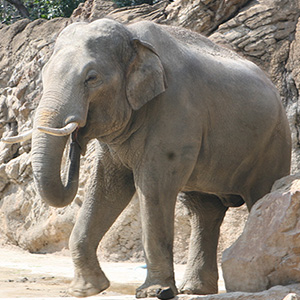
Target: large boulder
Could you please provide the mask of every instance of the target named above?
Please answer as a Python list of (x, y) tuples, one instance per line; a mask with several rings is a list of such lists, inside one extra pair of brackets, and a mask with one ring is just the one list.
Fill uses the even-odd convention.
[(223, 253), (222, 266), (227, 291), (235, 291), (256, 292), (265, 290), (277, 285), (287, 285), (293, 283), (300, 283), (300, 178), (300, 174), (289, 176), (276, 182), (271, 193), (265, 196), (254, 205), (250, 213), (243, 232), (236, 242)]

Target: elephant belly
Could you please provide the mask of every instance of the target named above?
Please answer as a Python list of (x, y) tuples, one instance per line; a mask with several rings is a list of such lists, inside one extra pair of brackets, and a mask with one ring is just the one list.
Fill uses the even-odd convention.
[[(234, 149), (238, 151), (225, 152), (227, 156), (221, 151), (210, 156), (210, 160), (205, 156), (199, 156), (197, 163), (186, 184), (182, 191), (194, 191), (204, 193), (217, 195), (226, 207), (234, 207), (239, 206), (246, 202), (249, 208), (258, 200), (270, 191), (273, 184), (276, 180), (288, 175), (289, 171), (289, 161), (290, 153), (289, 148), (282, 139), (276, 140), (273, 135), (273, 139), (267, 143), (268, 147), (252, 148), (252, 151), (246, 152), (242, 155), (240, 149)], [(282, 160), (277, 159), (282, 156)]]

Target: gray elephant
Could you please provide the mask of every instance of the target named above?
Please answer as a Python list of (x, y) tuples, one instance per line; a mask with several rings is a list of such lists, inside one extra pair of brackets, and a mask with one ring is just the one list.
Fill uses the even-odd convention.
[[(218, 278), (216, 254), (220, 226), (228, 208), (246, 204), (249, 210), (257, 200), (269, 192), (274, 181), (289, 174), (291, 146), (289, 126), (278, 93), (270, 81), (258, 67), (230, 51), (220, 47), (200, 35), (187, 30), (144, 22), (126, 26), (109, 19), (103, 19), (90, 23), (74, 23), (63, 30), (57, 40), (53, 54), (43, 70), (43, 82), (44, 92), (36, 113), (32, 135), (32, 167), (37, 190), (43, 199), (52, 206), (61, 207), (68, 205), (77, 193), (80, 155), (84, 155), (87, 143), (92, 139), (97, 139), (96, 170), (90, 181), (83, 205), (70, 238), (70, 247), (75, 268), (75, 277), (70, 288), (70, 294), (80, 297), (94, 295), (108, 288), (109, 282), (99, 265), (96, 254), (96, 250), (100, 240), (127, 205), (136, 191), (139, 199), (143, 234), (142, 238), (148, 271), (145, 283), (137, 289), (137, 298), (155, 296), (157, 288), (168, 288), (172, 296), (178, 293), (174, 280), (172, 247), (173, 243), (175, 202), (178, 197), (188, 207), (191, 223), (191, 235), (188, 262), (180, 293), (201, 294), (217, 293), (217, 282)], [(61, 160), (67, 142), (71, 135), (70, 163), (68, 181), (63, 184), (60, 177)]]

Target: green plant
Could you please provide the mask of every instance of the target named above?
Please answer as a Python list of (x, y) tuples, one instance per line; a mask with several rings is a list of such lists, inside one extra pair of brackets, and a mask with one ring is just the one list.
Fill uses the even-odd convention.
[(10, 1), (0, 0), (0, 22), (8, 24), (25, 16), (20, 12), (18, 4), (24, 7), (28, 10), (29, 18), (32, 20), (40, 18), (51, 19), (57, 17), (69, 17), (76, 8), (78, 7), (79, 3), (84, 2), (83, 0), (61, 0), (63, 1), (55, 0), (40, 0), (42, 1), (34, 0)]

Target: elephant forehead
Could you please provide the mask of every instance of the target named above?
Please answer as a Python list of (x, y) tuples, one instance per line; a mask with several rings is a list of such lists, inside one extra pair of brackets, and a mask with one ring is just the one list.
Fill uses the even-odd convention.
[(65, 28), (61, 33), (58, 38), (56, 42), (55, 49), (59, 49), (68, 45), (75, 47), (84, 47), (88, 49), (95, 47), (93, 46), (99, 47), (103, 46), (103, 50), (106, 48), (119, 48), (120, 45), (126, 43), (130, 43), (131, 38), (131, 34), (128, 29), (121, 24), (115, 21), (107, 19), (101, 19), (103, 20), (98, 20), (91, 23), (84, 23), (72, 24)]
[(125, 26), (118, 22), (113, 20), (107, 19), (101, 19), (91, 23), (90, 22), (86, 28), (90, 31), (88, 32), (91, 34), (95, 34), (99, 36), (103, 36), (116, 37), (118, 36), (124, 38), (131, 38), (131, 34), (130, 32)]
[(72, 24), (66, 27), (60, 34), (57, 41), (62, 42), (67, 42), (71, 41), (76, 42), (89, 40), (90, 38), (94, 39), (98, 37), (112, 37), (121, 36), (127, 38), (131, 36), (129, 30), (121, 24), (115, 21), (107, 19), (102, 19), (89, 23), (83, 23), (83, 22)]
[(68, 45), (65, 45), (62, 47), (55, 48), (55, 49), (50, 59), (43, 69), (43, 79), (44, 85), (47, 85), (48, 83), (47, 79), (52, 78), (51, 81), (55, 80), (63, 80), (67, 78), (73, 78), (73, 80), (79, 76), (83, 75), (91, 68), (95, 67), (96, 63), (96, 56), (91, 51), (87, 49), (81, 45), (72, 44)]

